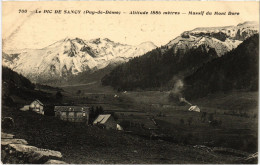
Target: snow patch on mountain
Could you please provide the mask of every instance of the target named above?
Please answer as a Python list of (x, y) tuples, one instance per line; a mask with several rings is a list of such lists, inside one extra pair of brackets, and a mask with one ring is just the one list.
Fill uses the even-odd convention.
[(114, 64), (113, 65), (121, 63), (126, 62), (132, 58), (143, 55), (143, 54), (156, 48), (154, 44), (150, 42), (143, 43), (139, 45), (135, 46), (117, 43), (106, 38), (102, 39), (99, 38), (87, 41), (79, 38), (72, 39), (68, 38), (65, 38), (50, 45), (42, 49), (38, 49), (32, 50), (33, 49), (15, 50), (5, 51), (2, 62), (4, 66), (6, 66), (21, 74), (22, 74), (34, 82), (38, 82), (38, 80), (44, 80), (64, 78), (69, 77), (69, 75), (76, 75), (84, 71), (89, 71), (96, 70), (104, 68), (110, 64)]
[(181, 53), (185, 53), (191, 49), (191, 48), (195, 48), (201, 45), (205, 45), (211, 48), (214, 48), (219, 56), (221, 56), (227, 52), (235, 48), (240, 44), (246, 39), (251, 36), (257, 33), (259, 33), (259, 25), (255, 22), (246, 22), (239, 24), (236, 26), (214, 27), (202, 27), (196, 28), (190, 31), (186, 31), (184, 32), (179, 36), (172, 40), (166, 45), (164, 46), (167, 50), (168, 49), (172, 48), (173, 49), (175, 53), (179, 52)]

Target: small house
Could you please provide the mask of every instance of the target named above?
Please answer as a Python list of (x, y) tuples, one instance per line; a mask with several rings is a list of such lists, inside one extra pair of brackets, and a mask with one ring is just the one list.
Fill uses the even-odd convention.
[(94, 120), (93, 125), (96, 125), (101, 126), (107, 129), (115, 129), (117, 128), (117, 124), (113, 117), (112, 118), (111, 114), (102, 114), (100, 115)]
[(61, 119), (61, 120), (73, 122), (80, 123), (84, 123), (88, 124), (89, 120), (89, 107), (83, 106), (55, 106), (54, 109), (55, 116)]
[(196, 105), (192, 106), (187, 110), (191, 111), (200, 112), (200, 108)]
[(43, 115), (44, 114), (44, 110), (43, 107), (44, 109), (44, 104), (37, 99), (35, 100), (29, 105), (29, 109), (35, 112)]

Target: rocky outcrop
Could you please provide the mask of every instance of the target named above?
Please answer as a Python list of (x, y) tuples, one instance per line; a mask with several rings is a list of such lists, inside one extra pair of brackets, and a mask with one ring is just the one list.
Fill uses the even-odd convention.
[(4, 146), (6, 146), (10, 144), (22, 144), (27, 145), (28, 144), (26, 140), (22, 139), (3, 139), (3, 136), (2, 138), (1, 145)]
[(60, 152), (46, 149), (38, 148), (34, 146), (30, 146), (26, 140), (22, 139), (17, 139), (13, 137), (15, 136), (11, 134), (1, 133), (2, 137), (1, 142), (1, 159), (4, 164), (23, 164), (27, 163), (40, 164), (46, 163), (44, 164), (65, 164), (65, 162), (61, 161), (62, 157), (62, 155)]
[(3, 139), (7, 139), (14, 138), (14, 135), (1, 132), (1, 138)]
[(50, 159), (51, 160), (49, 160), (44, 164), (65, 164), (67, 163), (63, 161)]
[(246, 164), (256, 164), (258, 161), (258, 152), (257, 152), (253, 154), (252, 154), (245, 158), (242, 162)]
[(215, 49), (218, 56), (221, 56), (235, 48), (245, 40), (250, 37), (259, 32), (258, 25), (258, 23), (254, 22), (244, 22), (246, 23), (239, 24), (236, 26), (214, 27), (204, 27), (196, 28), (190, 31), (186, 31), (184, 32), (179, 36), (172, 40), (166, 45), (164, 47), (168, 49), (172, 48), (174, 52), (175, 53), (180, 54), (184, 54), (190, 50), (190, 49), (199, 47), (200, 45), (204, 45), (209, 48), (213, 48)]

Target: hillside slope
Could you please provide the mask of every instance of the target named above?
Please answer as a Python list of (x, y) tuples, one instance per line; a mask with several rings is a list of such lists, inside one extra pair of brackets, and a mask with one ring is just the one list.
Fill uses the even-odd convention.
[(98, 128), (89, 126), (89, 127), (59, 120), (54, 117), (44, 116), (29, 111), (25, 112), (5, 107), (2, 116), (5, 117), (12, 117), (15, 122), (15, 127), (12, 129), (4, 129), (3, 132), (14, 134), (16, 138), (25, 139), (31, 145), (42, 148), (55, 150), (61, 152), (63, 156), (62, 160), (70, 164), (101, 164), (126, 163), (130, 164), (153, 163), (165, 163), (169, 164), (174, 163), (231, 163), (236, 163), (241, 157), (234, 156), (230, 155), (226, 156), (215, 152), (209, 152), (189, 146), (181, 145), (164, 141), (151, 140), (113, 130), (98, 129)]
[[(110, 73), (103, 77), (102, 82), (103, 85), (110, 85), (119, 90), (132, 90), (138, 88), (143, 89), (147, 89), (156, 88), (164, 86), (175, 76), (183, 76), (187, 74), (190, 74), (203, 64), (215, 58), (217, 58), (217, 54), (214, 49), (202, 45), (197, 48), (193, 49), (183, 55), (172, 54), (173, 47), (163, 54), (162, 55), (162, 50), (158, 48), (138, 58), (135, 58), (127, 63), (118, 66), (110, 72)], [(169, 88), (171, 88), (173, 84), (169, 84)]]
[(219, 58), (213, 60), (197, 70), (194, 74), (185, 78), (186, 89), (184, 91), (186, 98), (199, 97), (206, 96), (207, 94), (212, 93), (219, 91), (229, 91), (235, 89), (241, 89), (245, 90), (258, 91), (258, 65), (259, 43), (259, 35), (254, 35), (246, 40), (234, 50)]
[(6, 67), (2, 67), (2, 96), (10, 95), (17, 91), (17, 90), (21, 89), (34, 90), (35, 86), (35, 85), (31, 83), (28, 79), (21, 75), (17, 73)]
[(55, 100), (53, 96), (49, 93), (48, 93), (38, 90), (35, 89), (35, 84), (31, 83), (32, 82), (20, 74), (6, 67), (2, 67), (2, 106), (6, 105), (11, 106), (15, 106), (16, 104), (20, 104), (24, 105), (24, 103), (29, 103), (34, 100), (36, 99), (40, 99), (41, 101), (54, 102)]

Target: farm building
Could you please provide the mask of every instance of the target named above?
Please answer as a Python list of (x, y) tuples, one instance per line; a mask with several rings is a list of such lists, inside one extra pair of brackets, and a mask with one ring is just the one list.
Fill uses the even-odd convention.
[(44, 114), (44, 110), (43, 107), (44, 109), (44, 104), (37, 99), (35, 100), (29, 105), (29, 109), (35, 112), (43, 115)]
[(196, 105), (192, 106), (187, 110), (191, 111), (200, 112), (200, 108)]
[(30, 109), (30, 105), (26, 105), (21, 108), (19, 109), (22, 111), (28, 111)]
[(117, 128), (117, 124), (114, 119), (111, 115), (112, 114), (102, 114), (100, 115), (94, 120), (93, 125), (98, 125), (103, 127), (107, 129), (115, 129)]
[(55, 116), (61, 119), (62, 120), (73, 122), (82, 122), (88, 124), (89, 120), (89, 107), (83, 106), (55, 106), (54, 109)]
[(118, 124), (117, 123), (116, 129), (119, 131), (123, 131), (124, 130), (123, 127)]

